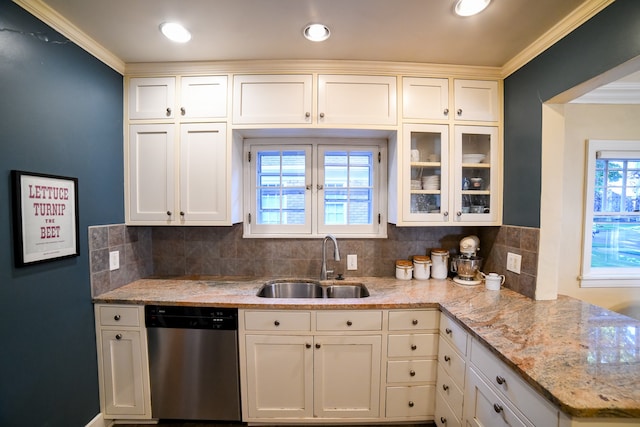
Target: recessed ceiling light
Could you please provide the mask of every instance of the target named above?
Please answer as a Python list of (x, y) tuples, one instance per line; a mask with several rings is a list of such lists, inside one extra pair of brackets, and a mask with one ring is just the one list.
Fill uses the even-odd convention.
[(169, 40), (180, 43), (184, 43), (188, 42), (191, 38), (190, 32), (181, 25), (177, 23), (169, 22), (165, 22), (160, 25), (160, 30)]
[(463, 16), (471, 16), (479, 13), (485, 9), (489, 4), (491, 0), (458, 0), (455, 9), (456, 14)]
[(329, 38), (330, 34), (330, 30), (326, 25), (320, 24), (310, 24), (305, 27), (303, 31), (304, 37), (311, 41), (318, 42), (323, 41)]

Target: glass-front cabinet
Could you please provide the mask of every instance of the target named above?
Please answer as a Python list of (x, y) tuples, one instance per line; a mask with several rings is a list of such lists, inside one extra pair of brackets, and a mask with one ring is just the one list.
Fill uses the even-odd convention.
[(501, 213), (500, 207), (502, 186), (500, 172), (501, 153), (499, 148), (497, 127), (485, 126), (452, 126), (453, 136), (449, 133), (450, 125), (405, 124), (403, 130), (403, 175), (402, 222), (407, 225), (434, 224), (451, 224), (460, 223), (484, 225), (499, 224)]

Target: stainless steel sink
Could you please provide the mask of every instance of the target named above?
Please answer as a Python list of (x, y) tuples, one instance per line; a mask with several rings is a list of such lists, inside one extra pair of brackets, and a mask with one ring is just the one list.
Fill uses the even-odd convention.
[(257, 296), (265, 298), (361, 298), (370, 296), (368, 290), (364, 284), (358, 283), (333, 284), (325, 286), (321, 285), (320, 282), (306, 279), (284, 279), (266, 282), (258, 291)]
[(284, 280), (282, 281), (273, 281), (265, 283), (260, 289), (257, 295), (258, 297), (273, 298), (323, 298), (323, 289), (319, 282), (312, 281)]

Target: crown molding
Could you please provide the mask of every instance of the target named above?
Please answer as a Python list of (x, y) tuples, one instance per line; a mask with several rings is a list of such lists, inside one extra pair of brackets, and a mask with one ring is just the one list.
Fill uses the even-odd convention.
[(125, 63), (119, 58), (89, 36), (52, 8), (40, 0), (12, 0), (18, 5), (66, 37), (81, 48), (119, 73), (124, 75), (125, 67)]
[(561, 39), (567, 35), (615, 1), (616, 0), (587, 0), (580, 6), (555, 25), (549, 30), (530, 45), (507, 62), (502, 68), (502, 79), (507, 77), (525, 65)]

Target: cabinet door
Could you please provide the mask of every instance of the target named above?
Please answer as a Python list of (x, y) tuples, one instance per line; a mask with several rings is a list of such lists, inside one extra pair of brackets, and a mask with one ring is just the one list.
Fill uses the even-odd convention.
[(184, 118), (223, 118), (227, 116), (227, 76), (194, 76), (192, 77), (182, 77), (181, 82), (181, 92), (180, 115)]
[(174, 207), (175, 182), (174, 173), (174, 124), (145, 124), (145, 125), (130, 125), (128, 175), (129, 201), (128, 208), (130, 221), (150, 221), (162, 224), (168, 223), (177, 216)]
[(236, 75), (234, 79), (233, 102), (233, 124), (310, 124), (312, 109), (312, 75)]
[(175, 77), (163, 77), (161, 78), (130, 78), (129, 83), (128, 97), (129, 99), (129, 119), (163, 119), (172, 118), (176, 115), (173, 110), (175, 105)]
[(456, 79), (454, 82), (455, 114), (456, 120), (483, 121), (499, 121), (500, 107), (498, 92), (498, 85), (497, 81), (485, 81)]
[(314, 417), (350, 417), (355, 418), (379, 416), (379, 402), (381, 359), (381, 336), (315, 336), (314, 365), (314, 404), (315, 408)]
[(313, 357), (312, 336), (286, 336), (246, 335), (245, 340), (246, 345), (247, 401), (249, 418), (302, 418), (313, 417)]
[[(455, 214), (454, 218), (456, 222), (485, 224), (489, 223), (498, 225), (501, 220), (501, 200), (502, 188), (501, 163), (502, 155), (498, 138), (498, 131), (496, 127), (473, 126), (455, 126), (454, 166), (454, 189), (455, 199), (454, 206)], [(474, 156), (479, 155), (483, 157)]]
[(417, 78), (403, 77), (403, 111), (402, 115), (405, 120), (444, 120), (448, 118), (449, 114), (449, 90), (448, 79), (434, 78)]
[(227, 218), (228, 193), (229, 189), (227, 169), (228, 162), (227, 150), (226, 125), (222, 123), (191, 123), (181, 125), (180, 150), (180, 220), (186, 222), (224, 222)]
[(405, 125), (403, 135), (403, 179), (403, 203), (403, 220), (409, 222), (416, 222), (439, 223), (448, 221), (449, 213), (449, 133), (447, 125)]
[(148, 409), (145, 405), (145, 391), (143, 369), (142, 344), (140, 331), (101, 330), (103, 381), (105, 418), (111, 418), (118, 415), (144, 415)]
[(396, 92), (396, 78), (383, 76), (319, 75), (318, 80), (318, 124), (362, 124), (385, 125), (395, 125), (397, 121)]

